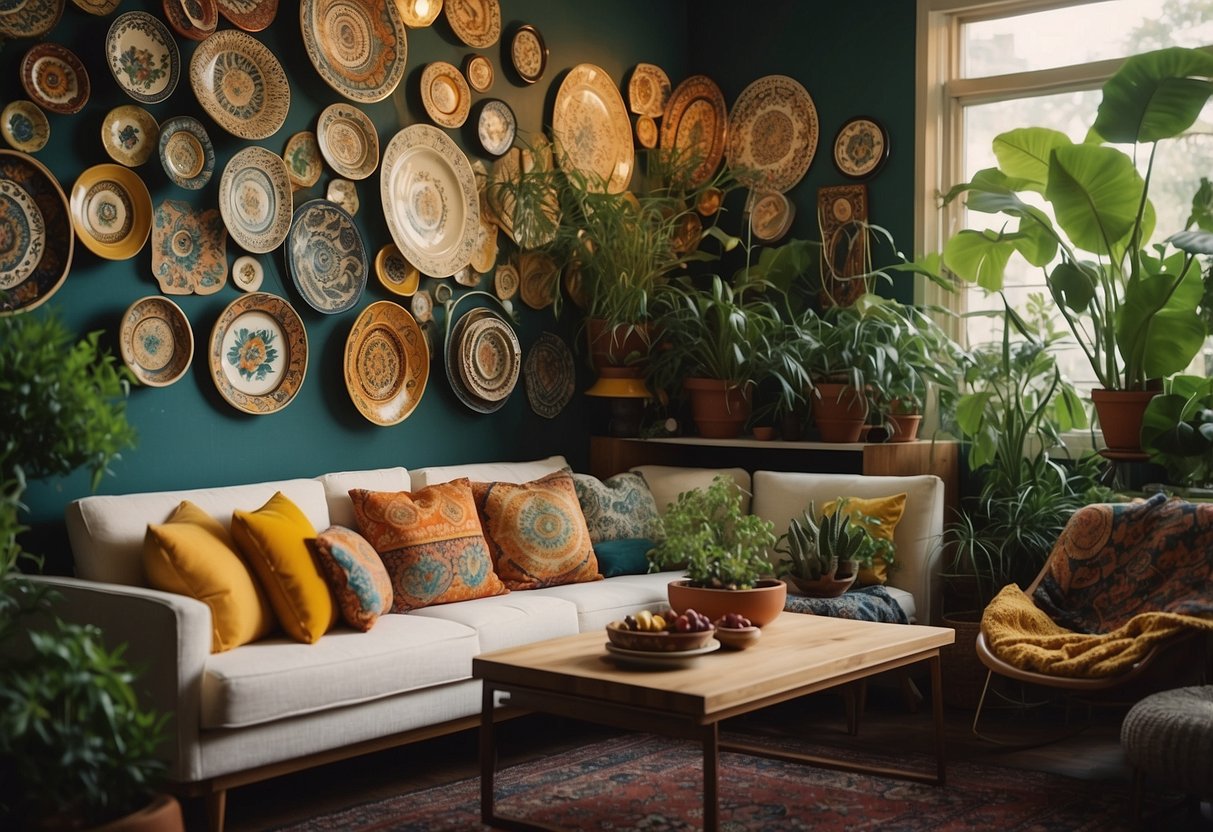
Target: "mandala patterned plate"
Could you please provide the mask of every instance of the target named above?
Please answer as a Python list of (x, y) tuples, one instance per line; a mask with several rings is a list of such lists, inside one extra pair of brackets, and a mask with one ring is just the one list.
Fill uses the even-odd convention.
[(102, 121), (101, 134), (102, 144), (110, 158), (129, 167), (136, 167), (145, 163), (158, 150), (160, 129), (153, 116), (146, 110), (136, 105), (120, 105), (109, 112)]
[(349, 213), (339, 206), (327, 200), (316, 199), (306, 202), (296, 210), (285, 248), (286, 263), (294, 285), (308, 304), (321, 313), (334, 314), (346, 311), (357, 304), (366, 285), (368, 274), (368, 263), (364, 242)]
[(819, 131), (817, 112), (811, 96), (798, 81), (783, 75), (768, 75), (754, 81), (743, 90), (735, 101), (729, 117), (728, 163), (742, 183), (754, 188), (785, 192), (797, 184), (808, 170), (816, 151)]
[(249, 146), (237, 152), (226, 165), (220, 181), (219, 207), (224, 223), (235, 242), (250, 253), (266, 253), (278, 247), (290, 231), (292, 215), (292, 193), (285, 162), (279, 156), (259, 146)]
[(498, 99), (491, 99), (484, 102), (480, 109), (477, 121), (477, 135), (484, 150), (494, 156), (501, 156), (512, 146), (516, 134), (517, 126), (515, 114), (508, 104)]
[(40, 108), (31, 101), (20, 99), (9, 102), (0, 114), (0, 134), (14, 149), (28, 153), (34, 153), (43, 148), (49, 140), (50, 130), (49, 121)]
[(88, 13), (97, 16), (105, 16), (113, 12), (122, 0), (73, 0), (74, 4), (79, 8)]
[(375, 259), (375, 270), (380, 282), (388, 291), (401, 296), (410, 297), (416, 292), (420, 281), (420, 274), (416, 267), (412, 266), (394, 244), (389, 243), (381, 248)]
[(179, 306), (170, 299), (154, 295), (137, 299), (124, 313), (119, 333), (120, 351), (124, 362), (142, 384), (154, 387), (168, 386), (182, 377), (189, 368), (193, 356), (194, 340), (189, 321)]
[(634, 166), (634, 153), (631, 124), (622, 98), (615, 83), (603, 68), (584, 62), (576, 66), (566, 75), (556, 95), (552, 126), (557, 161), (566, 173), (578, 173), (583, 179), (584, 187), (593, 192), (621, 193), (629, 186)]
[(218, 23), (218, 0), (163, 0), (164, 15), (170, 26), (180, 35), (188, 39), (200, 41), (216, 31)]
[(487, 414), (498, 410), (507, 402), (508, 396), (495, 401), (487, 401), (480, 398), (465, 386), (460, 371), (465, 350), (465, 335), (469, 326), (484, 317), (495, 315), (494, 311), (484, 308), (475, 308), (462, 315), (448, 329), (444, 346), (445, 369), (449, 385), (459, 400), (470, 409), (478, 413)]
[(370, 176), (379, 164), (379, 142), (375, 125), (365, 113), (352, 105), (337, 103), (324, 109), (318, 119), (316, 134), (320, 152), (325, 160), (339, 175), (349, 179), (361, 180)]
[(308, 346), (305, 328), (299, 315), (285, 299), (268, 293), (255, 292), (243, 295), (230, 303), (220, 315), (211, 332), (208, 357), (212, 378), (221, 396), (237, 410), (256, 415), (273, 413), (287, 406), (299, 392), (305, 379), (308, 360)]
[(0, 5), (0, 38), (9, 38), (13, 39), (41, 37), (51, 31), (59, 21), (64, 9), (64, 0), (9, 0)]
[(218, 211), (212, 208), (196, 212), (188, 202), (169, 199), (162, 202), (156, 207), (152, 237), (152, 271), (163, 293), (173, 295), (195, 294), (208, 295), (217, 292), (226, 284), (228, 269), (226, 253), (227, 232)]
[(309, 131), (302, 131), (291, 136), (285, 147), (283, 156), (292, 185), (297, 188), (310, 188), (317, 183), (323, 170), (323, 161), (316, 133)]
[(638, 63), (633, 70), (628, 83), (628, 97), (631, 113), (658, 119), (662, 116), (671, 91), (671, 82), (663, 69), (651, 63)]
[(272, 23), (276, 15), (278, 7), (278, 0), (218, 0), (219, 12), (235, 26), (247, 32), (256, 32), (264, 30)]
[(494, 275), (494, 292), (500, 300), (509, 300), (518, 294), (520, 280), (517, 268), (513, 263), (503, 263), (498, 266)]
[(219, 30), (198, 45), (191, 59), (190, 80), (194, 93), (204, 110), (223, 128), (239, 138), (254, 140), (267, 138), (277, 132), (286, 119), (290, 103), (290, 86), (282, 66), (270, 50), (252, 36), (237, 30)]
[(564, 340), (550, 332), (543, 332), (527, 354), (524, 367), (524, 384), (528, 400), (534, 412), (544, 418), (555, 418), (571, 400), (575, 390), (575, 366), (572, 354)]
[(119, 15), (110, 26), (105, 44), (108, 66), (119, 87), (131, 97), (142, 103), (153, 104), (166, 100), (177, 87), (181, 69), (180, 55), (176, 42), (168, 28), (157, 18), (149, 13), (134, 11)]
[(486, 56), (478, 54), (472, 54), (467, 56), (464, 63), (464, 74), (470, 87), (477, 92), (484, 93), (492, 87), (495, 75), (492, 63)]
[(474, 48), (486, 48), (497, 42), (501, 32), (501, 14), (498, 0), (444, 0), (443, 11), (447, 20), (456, 36), (464, 43)]
[(495, 402), (505, 399), (515, 388), (521, 368), (521, 348), (513, 329), (500, 317), (490, 310), (484, 310), (484, 314), (469, 323), (464, 331), (461, 346), (459, 371), (461, 379), (466, 389), (482, 401)]
[(394, 2), (403, 21), (409, 28), (422, 28), (430, 26), (441, 12), (443, 5), (443, 0), (388, 0)]
[(663, 114), (660, 139), (660, 148), (675, 151), (675, 163), (690, 169), (685, 186), (693, 188), (708, 182), (716, 172), (724, 155), (729, 121), (727, 108), (723, 94), (717, 84), (705, 75), (695, 75), (684, 80), (672, 92)]
[(548, 51), (541, 33), (532, 25), (526, 24), (517, 28), (511, 37), (510, 46), (511, 63), (521, 80), (527, 84), (533, 84), (541, 78), (547, 66)]
[(344, 364), (344, 373), (347, 390), (358, 411), (372, 423), (383, 426), (398, 424), (410, 415), (420, 402), (427, 383), (430, 363), (428, 341), (415, 319), (402, 307), (390, 301), (378, 301), (368, 306), (357, 318), (346, 341)]
[(846, 176), (853, 178), (863, 178), (874, 174), (883, 165), (889, 154), (889, 136), (884, 127), (874, 119), (860, 116), (848, 120), (839, 130), (834, 143), (834, 162), (837, 169)]
[(188, 190), (198, 190), (209, 182), (213, 174), (216, 162), (212, 144), (202, 123), (190, 116), (178, 116), (166, 120), (160, 127), (158, 151), (162, 166), (170, 180), (175, 184)]
[(464, 124), (470, 111), (471, 99), (471, 92), (461, 72), (450, 63), (440, 61), (427, 64), (421, 75), (420, 87), (422, 103), (427, 113), (434, 122), (444, 127), (457, 128)]
[(0, 289), (8, 289), (25, 281), (35, 272), (45, 253), (47, 242), (45, 221), (33, 197), (18, 184), (8, 179), (0, 179), (0, 241), (4, 241), (0, 253)]
[(242, 255), (233, 262), (231, 271), (233, 283), (241, 290), (247, 292), (255, 292), (259, 290), (264, 280), (264, 269), (258, 258), (248, 255)]
[(393, 240), (408, 260), (426, 274), (438, 277), (451, 275), (469, 263), (476, 245), (479, 222), (479, 201), (471, 165), (463, 151), (442, 130), (429, 125), (415, 124), (404, 128), (391, 139), (384, 153), (380, 179), (383, 210)]
[(152, 222), (152, 205), (150, 195), (144, 182), (129, 168), (117, 164), (107, 163), (94, 166), (81, 173), (73, 187), (70, 198), (71, 218), (77, 234), (85, 246), (100, 257), (115, 260), (129, 259), (140, 251), (148, 239)]
[(41, 108), (60, 114), (73, 114), (82, 110), (90, 95), (91, 88), (88, 74), (80, 59), (70, 50), (58, 44), (43, 42), (33, 46), (25, 53), (20, 66), (21, 83), (29, 97)]
[(300, 24), (305, 48), (309, 58), (323, 80), (339, 93), (352, 101), (370, 103), (384, 100), (395, 90), (404, 75), (407, 56), (407, 32), (394, 0), (303, 0), (300, 4)]
[[(75, 242), (68, 201), (58, 182), (50, 171), (33, 157), (17, 151), (0, 150), (0, 185), (9, 189), (9, 193), (15, 195), (17, 188), (31, 200), (40, 213), (45, 234), (45, 245), (36, 265), (24, 279), (18, 280), (10, 273), (0, 268), (0, 314), (10, 314), (35, 308), (44, 302), (60, 288), (70, 269)], [(24, 210), (19, 220), (14, 209), (13, 214), (0, 217), (0, 237), (16, 238), (20, 236), (19, 226), (28, 221)], [(14, 196), (13, 201), (24, 201), (24, 197)]]

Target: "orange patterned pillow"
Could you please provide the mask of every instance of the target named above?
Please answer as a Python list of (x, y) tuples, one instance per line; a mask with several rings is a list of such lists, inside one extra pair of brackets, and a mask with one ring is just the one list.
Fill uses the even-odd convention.
[(508, 591), (493, 570), (487, 543), (483, 534), (468, 479), (458, 479), (412, 492), (378, 492), (356, 489), (349, 492), (361, 532), (380, 555), (391, 579), (394, 597), (392, 612), (402, 612), (426, 606), (502, 594)]
[(528, 483), (518, 484), (500, 482), (472, 484), (485, 535), (489, 543), (496, 572), (509, 589), (528, 589), (602, 579), (571, 474), (567, 471), (558, 471)]
[(318, 562), (346, 623), (358, 630), (369, 631), (380, 615), (390, 611), (393, 603), (393, 593), (391, 580), (379, 555), (369, 543), (357, 532), (339, 525), (332, 525), (319, 534), (314, 542)]

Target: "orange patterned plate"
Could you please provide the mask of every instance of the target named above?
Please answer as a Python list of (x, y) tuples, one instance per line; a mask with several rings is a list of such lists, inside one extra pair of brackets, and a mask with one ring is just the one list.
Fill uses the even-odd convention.
[(729, 122), (728, 111), (723, 94), (717, 84), (706, 75), (695, 75), (686, 79), (677, 86), (671, 94), (664, 111), (660, 136), (660, 148), (675, 151), (675, 164), (691, 167), (685, 186), (693, 188), (708, 182), (716, 172), (724, 155)]
[(407, 31), (396, 4), (390, 0), (303, 0), (300, 5), (300, 26), (307, 55), (323, 80), (344, 97), (358, 103), (372, 103), (388, 98), (404, 77), (407, 55)]
[(416, 320), (402, 307), (392, 301), (378, 301), (368, 306), (357, 318), (346, 341), (344, 364), (344, 373), (347, 390), (358, 411), (373, 424), (388, 426), (400, 423), (415, 410), (425, 392), (430, 366), (428, 342)]

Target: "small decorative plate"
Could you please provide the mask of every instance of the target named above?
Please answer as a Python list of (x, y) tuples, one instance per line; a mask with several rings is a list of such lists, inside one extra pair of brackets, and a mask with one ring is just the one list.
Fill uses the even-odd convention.
[(458, 69), (447, 62), (438, 61), (427, 64), (421, 75), (421, 99), (427, 113), (435, 123), (448, 128), (458, 128), (464, 124), (470, 111), (471, 93), (466, 81)]
[(494, 156), (501, 156), (512, 146), (517, 130), (516, 117), (509, 105), (497, 98), (484, 101), (477, 119), (477, 134), (484, 151)]
[(264, 278), (264, 268), (259, 259), (250, 255), (242, 255), (233, 262), (231, 271), (233, 283), (241, 290), (247, 292), (256, 292), (261, 288)]
[(512, 263), (503, 263), (498, 265), (494, 275), (494, 291), (497, 297), (502, 300), (510, 300), (518, 293), (520, 281), (517, 267)]
[(145, 163), (158, 148), (160, 129), (153, 116), (146, 110), (136, 105), (120, 105), (109, 112), (102, 122), (101, 135), (103, 145), (108, 155), (115, 161), (130, 167), (136, 167)]
[(393, 0), (402, 19), (409, 28), (424, 28), (430, 26), (441, 12), (443, 5), (443, 0)]
[(214, 32), (218, 24), (218, 4), (216, 0), (163, 0), (164, 16), (174, 31), (181, 36), (191, 40), (201, 41)]
[(519, 274), (519, 289), (522, 301), (532, 309), (541, 310), (551, 305), (558, 290), (559, 269), (553, 258), (544, 252), (528, 251), (520, 254), (518, 266)]
[(416, 320), (421, 324), (425, 324), (431, 321), (433, 316), (433, 298), (428, 290), (421, 290), (412, 295), (410, 306), (411, 311)]
[(776, 191), (766, 191), (758, 194), (753, 198), (749, 213), (750, 228), (754, 237), (763, 242), (773, 242), (784, 236), (790, 228), (794, 214), (794, 206), (783, 193)]
[(516, 386), (521, 367), (521, 347), (513, 330), (505, 320), (488, 310), (484, 310), (485, 314), (470, 322), (464, 331), (461, 347), (460, 377), (468, 391), (485, 402), (497, 402), (507, 398)]
[(723, 191), (719, 188), (712, 187), (702, 190), (696, 199), (695, 207), (697, 212), (702, 216), (706, 217), (710, 217), (714, 215), (720, 210), (724, 197)]
[(685, 211), (681, 215), (670, 239), (671, 246), (674, 252), (679, 255), (685, 255), (697, 248), (702, 237), (702, 222), (699, 214), (691, 211)]
[[(0, 39), (16, 39), (41, 37), (51, 31), (59, 21), (64, 9), (64, 0), (11, 0), (0, 5)], [(110, 2), (111, 8), (116, 3)]]
[(675, 651), (633, 650), (619, 647), (608, 642), (604, 645), (608, 654), (606, 658), (622, 665), (649, 668), (671, 668), (684, 666), (698, 657), (718, 650), (721, 646), (719, 641), (712, 639), (706, 646), (689, 650)]
[(482, 213), (479, 224), (479, 229), (470, 265), (476, 272), (483, 274), (492, 270), (496, 262), (498, 251), (498, 238), (499, 228)]
[(116, 164), (104, 163), (87, 169), (81, 173), (73, 187), (70, 198), (70, 206), (73, 225), (82, 242), (98, 256), (113, 260), (129, 259), (140, 251), (148, 239), (152, 222), (152, 207), (150, 195), (145, 184), (131, 169)]
[(512, 65), (521, 80), (528, 85), (539, 81), (546, 69), (548, 57), (548, 50), (541, 34), (533, 25), (525, 24), (513, 31), (510, 42), (510, 56)]
[[(17, 279), (15, 270), (0, 268), (0, 314), (11, 314), (32, 309), (42, 304), (61, 287), (70, 268), (75, 243), (68, 201), (54, 175), (33, 157), (18, 151), (0, 150), (0, 180), (14, 195), (19, 188), (39, 210), (45, 232), (45, 244), (37, 265), (24, 279)], [(11, 204), (4, 209), (13, 208), (11, 216), (0, 216), (0, 237), (21, 238), (20, 226), (29, 221), (24, 210), (18, 218), (16, 209)], [(13, 202), (25, 200), (19, 196), (14, 196)]]
[(179, 306), (170, 299), (155, 295), (141, 298), (130, 305), (124, 314), (119, 333), (120, 353), (125, 364), (142, 384), (153, 387), (168, 386), (182, 377), (189, 368), (193, 356), (194, 340), (189, 321)]
[(667, 74), (660, 67), (650, 63), (638, 63), (633, 70), (628, 83), (628, 96), (631, 113), (652, 118), (661, 118), (671, 91), (671, 83)]
[(0, 240), (5, 241), (0, 253), (0, 288), (8, 289), (25, 281), (34, 273), (43, 258), (47, 245), (46, 226), (41, 211), (31, 195), (16, 182), (6, 179), (0, 179)]
[(74, 4), (79, 8), (88, 13), (97, 16), (105, 16), (113, 12), (122, 0), (73, 0)]
[(729, 122), (727, 105), (719, 86), (706, 75), (694, 75), (681, 82), (672, 92), (663, 113), (659, 144), (662, 149), (675, 151), (674, 165), (695, 165), (687, 176), (685, 186), (693, 189), (709, 181), (715, 173), (724, 155)]
[(852, 178), (863, 178), (871, 175), (878, 171), (888, 157), (890, 146), (887, 132), (881, 124), (874, 119), (860, 116), (850, 119), (841, 127), (835, 139), (833, 153), (835, 166), (842, 174)]
[(486, 48), (497, 42), (501, 32), (501, 14), (498, 0), (445, 0), (443, 8), (446, 18), (456, 36), (465, 44), (474, 48)]
[(808, 170), (816, 151), (819, 131), (816, 107), (807, 90), (796, 80), (784, 75), (769, 75), (758, 79), (746, 87), (735, 100), (729, 116), (728, 164), (733, 168), (739, 181), (752, 188), (785, 192), (797, 184)]
[(49, 121), (41, 109), (31, 101), (20, 99), (9, 102), (0, 114), (0, 134), (14, 149), (28, 153), (33, 153), (42, 149), (48, 143), (50, 132)]
[(394, 243), (389, 243), (382, 247), (377, 254), (375, 261), (375, 270), (380, 282), (389, 292), (406, 297), (412, 296), (417, 290), (420, 280), (420, 272), (406, 260)]
[(300, 4), (300, 24), (307, 55), (323, 80), (344, 97), (360, 103), (370, 103), (384, 100), (395, 90), (404, 75), (407, 55), (407, 32), (394, 0), (303, 0)]
[(202, 123), (190, 116), (176, 116), (160, 124), (158, 150), (162, 166), (172, 183), (188, 190), (198, 190), (209, 182), (213, 174), (216, 162), (212, 144)]
[(331, 201), (318, 199), (306, 202), (296, 210), (285, 248), (286, 262), (294, 285), (310, 306), (323, 314), (334, 314), (346, 311), (356, 305), (367, 282), (368, 264), (364, 242), (349, 213)]
[(33, 46), (25, 53), (20, 66), (21, 83), (29, 97), (41, 108), (60, 114), (73, 114), (80, 111), (88, 100), (91, 88), (88, 74), (80, 60), (72, 51), (56, 43), (42, 42)]
[(278, 0), (218, 0), (219, 12), (236, 27), (247, 32), (256, 32), (261, 31), (268, 27), (275, 19), (278, 7)]
[(486, 56), (479, 54), (469, 54), (465, 60), (464, 65), (464, 73), (471, 89), (481, 93), (486, 93), (492, 86), (495, 75), (492, 63)]
[(659, 129), (656, 122), (652, 117), (645, 115), (641, 115), (636, 118), (635, 125), (635, 133), (637, 144), (641, 147), (647, 149), (651, 149), (657, 146), (659, 139)]
[(356, 215), (360, 202), (355, 183), (348, 180), (336, 178), (330, 181), (326, 191), (326, 198), (343, 209), (352, 216)]
[(152, 239), (152, 271), (163, 293), (173, 295), (195, 294), (208, 295), (217, 292), (226, 284), (228, 269), (226, 254), (227, 233), (218, 211), (213, 208), (197, 211), (187, 202), (169, 199), (156, 206)]
[(292, 185), (297, 188), (310, 188), (317, 183), (323, 170), (323, 162), (316, 134), (310, 131), (302, 131), (291, 136), (285, 147), (283, 156)]
[(220, 180), (219, 207), (224, 223), (235, 242), (250, 253), (266, 253), (278, 247), (290, 231), (292, 216), (292, 194), (285, 162), (273, 152), (258, 146), (248, 146), (236, 153), (227, 164)]
[(358, 411), (372, 423), (384, 426), (398, 424), (413, 412), (421, 400), (428, 380), (430, 361), (428, 341), (415, 319), (402, 307), (390, 301), (376, 301), (360, 313), (345, 343), (344, 373), (347, 390)]
[(527, 353), (523, 371), (526, 394), (532, 409), (539, 416), (550, 419), (555, 418), (570, 401), (575, 391), (575, 366), (572, 353), (563, 339), (551, 332), (543, 332)]
[(181, 70), (180, 54), (176, 42), (168, 28), (157, 17), (145, 12), (133, 11), (120, 14), (110, 26), (105, 43), (105, 50), (110, 71), (122, 90), (139, 102), (153, 104), (166, 100), (176, 88)]
[(243, 295), (232, 301), (220, 315), (211, 332), (208, 357), (212, 378), (221, 396), (237, 410), (256, 415), (273, 413), (287, 406), (299, 392), (305, 379), (308, 360), (308, 346), (305, 328), (298, 314), (285, 299), (271, 294), (258, 292)]
[(606, 71), (594, 64), (582, 63), (570, 70), (562, 82), (556, 95), (552, 120), (552, 133), (556, 147), (556, 159), (564, 172), (579, 174), (583, 187), (592, 192), (620, 193), (629, 186), (634, 166), (634, 149), (631, 124), (621, 96), (615, 83)]
[(477, 307), (469, 310), (448, 326), (444, 347), (445, 367), (448, 383), (458, 399), (471, 410), (483, 414), (495, 412), (503, 406), (508, 398), (508, 391), (505, 397), (491, 401), (480, 398), (477, 394), (468, 388), (463, 380), (463, 367), (470, 343), (467, 337), (468, 328), (477, 321), (490, 317), (498, 317), (494, 311), (483, 307)]
[(246, 32), (231, 29), (217, 31), (199, 44), (195, 50), (190, 62), (190, 82), (196, 97), (203, 108), (219, 125), (238, 138), (254, 140), (267, 138), (277, 132), (286, 119), (290, 103), (290, 85), (281, 64), (269, 49)]
[(329, 165), (342, 177), (359, 180), (369, 177), (379, 164), (379, 142), (375, 125), (365, 113), (356, 107), (342, 103), (336, 103), (325, 108), (319, 116), (316, 133), (320, 152)]

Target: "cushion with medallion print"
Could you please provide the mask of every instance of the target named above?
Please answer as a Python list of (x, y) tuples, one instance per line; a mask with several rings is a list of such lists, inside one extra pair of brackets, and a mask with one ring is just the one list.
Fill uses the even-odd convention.
[(349, 626), (365, 632), (370, 630), (380, 615), (390, 612), (393, 602), (393, 593), (391, 579), (379, 555), (367, 540), (353, 530), (339, 525), (333, 525), (321, 532), (314, 542), (318, 562), (340, 610), (342, 618)]
[(596, 545), (601, 542), (627, 539), (652, 538), (656, 531), (658, 520), (657, 505), (652, 493), (642, 477), (633, 473), (622, 473), (602, 480), (590, 475), (574, 473), (573, 478), (578, 498), (592, 543)]

